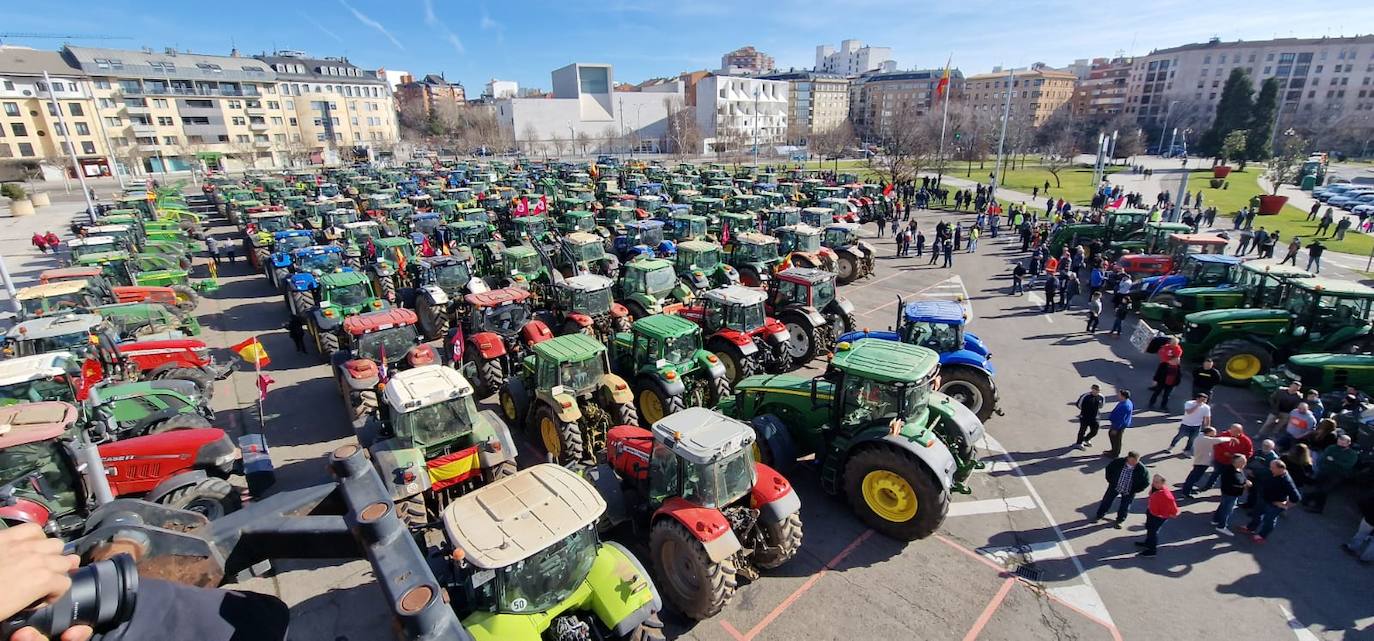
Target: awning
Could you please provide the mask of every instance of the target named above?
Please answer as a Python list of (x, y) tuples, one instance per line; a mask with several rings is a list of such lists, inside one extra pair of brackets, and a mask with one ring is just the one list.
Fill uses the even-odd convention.
[(195, 154), (198, 159), (205, 160), (218, 160), (223, 157), (223, 153), (219, 152), (198, 152)]

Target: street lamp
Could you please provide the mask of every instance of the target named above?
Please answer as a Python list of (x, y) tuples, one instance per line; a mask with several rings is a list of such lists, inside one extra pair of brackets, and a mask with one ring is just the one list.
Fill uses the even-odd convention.
[(1168, 131), (1167, 125), (1171, 115), (1172, 107), (1180, 102), (1180, 100), (1172, 100), (1167, 104), (1165, 117), (1161, 129), (1160, 141), (1157, 150), (1157, 155), (1163, 155), (1162, 149), (1164, 142), (1165, 135)]

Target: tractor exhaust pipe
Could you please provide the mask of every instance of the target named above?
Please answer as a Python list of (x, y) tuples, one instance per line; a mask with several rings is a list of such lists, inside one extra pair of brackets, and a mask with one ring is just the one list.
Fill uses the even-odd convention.
[(97, 505), (102, 505), (112, 502), (114, 499), (97, 446), (83, 439), (75, 451), (82, 470), (83, 475), (94, 496)]

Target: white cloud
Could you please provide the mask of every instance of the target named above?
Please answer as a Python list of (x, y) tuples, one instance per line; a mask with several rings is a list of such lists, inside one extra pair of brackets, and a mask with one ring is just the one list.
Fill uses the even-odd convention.
[(434, 9), (433, 0), (422, 0), (422, 4), (424, 11), (424, 20), (427, 25), (443, 34), (445, 40), (451, 44), (459, 55), (464, 55), (466, 51), (463, 43), (459, 37), (451, 31), (443, 21), (439, 19)]
[(345, 0), (339, 0), (340, 4), (351, 12), (356, 19), (363, 24), (378, 31), (399, 49), (404, 50), (405, 48), (400, 41), (396, 38), (379, 22), (364, 14), (352, 6)]
[(493, 31), (495, 32), (498, 43), (504, 43), (504, 26), (499, 22), (493, 19), (490, 15), (486, 7), (482, 5), (479, 25), (482, 31)]
[(331, 38), (341, 43), (345, 43), (344, 39), (334, 32), (324, 26), (304, 12), (298, 12), (302, 19), (303, 19)]

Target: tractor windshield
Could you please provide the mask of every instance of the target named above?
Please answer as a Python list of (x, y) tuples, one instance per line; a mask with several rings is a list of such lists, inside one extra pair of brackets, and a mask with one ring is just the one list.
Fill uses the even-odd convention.
[(313, 238), (307, 235), (300, 235), (296, 236), (292, 236), (278, 240), (276, 244), (276, 251), (281, 252), (288, 252), (293, 249), (307, 247), (315, 244)]
[(297, 270), (304, 272), (314, 272), (327, 273), (332, 272), (342, 266), (342, 257), (340, 253), (334, 252), (322, 252), (324, 253), (312, 254), (298, 257), (297, 262)]
[(792, 250), (800, 252), (815, 252), (819, 250), (820, 246), (820, 236), (816, 234), (799, 234), (794, 237)]
[(55, 512), (64, 512), (76, 508), (76, 489), (78, 484), (73, 470), (64, 463), (65, 455), (59, 441), (51, 440), (8, 447), (0, 451), (0, 486), (14, 484), (16, 492), (19, 496), (30, 495), (38, 499), (40, 496), (30, 494), (33, 490), (33, 483), (22, 480), (31, 475), (38, 474), (38, 484), (45, 496), (40, 498)]
[(682, 336), (667, 338), (664, 343), (663, 359), (669, 363), (675, 364), (684, 363), (690, 361), (698, 349), (698, 341), (695, 335), (690, 333)]
[(604, 289), (583, 291), (575, 293), (573, 306), (576, 311), (593, 316), (605, 314), (610, 311), (612, 300), (610, 288)]
[(0, 387), (0, 406), (6, 406), (21, 403), (45, 401), (62, 401), (71, 403), (75, 402), (73, 391), (63, 376), (48, 378), (20, 382)]
[(457, 262), (436, 267), (433, 271), (434, 282), (446, 292), (458, 291), (466, 287), (471, 278), (467, 263), (463, 262)]
[(772, 261), (778, 257), (777, 246), (775, 243), (740, 243), (734, 250), (737, 256), (744, 260), (754, 262), (761, 262)]
[(544, 220), (530, 220), (526, 219), (520, 226), (521, 231), (532, 239), (536, 239), (544, 235), (547, 230)]
[(946, 353), (963, 349), (963, 326), (953, 324), (922, 322), (909, 322), (906, 327), (906, 335), (903, 342), (929, 348), (940, 353)]
[(836, 296), (834, 280), (827, 280), (813, 284), (812, 289), (812, 298), (811, 305), (820, 310), (824, 310), (830, 303), (834, 301)]
[(40, 338), (23, 340), (18, 343), (17, 355), (23, 356), (41, 354), (56, 351), (84, 351), (89, 345), (89, 333), (85, 330), (76, 332), (51, 336)]
[(825, 231), (825, 245), (832, 247), (843, 247), (855, 244), (856, 235), (851, 230), (844, 228), (830, 228)]
[(596, 225), (594, 220), (589, 216), (579, 216), (569, 218), (572, 229), (576, 231), (591, 231), (595, 229)]
[(688, 264), (705, 271), (713, 270), (720, 262), (719, 250), (713, 248), (709, 250), (693, 254), (688, 260)]
[(371, 297), (371, 293), (366, 282), (358, 282), (348, 285), (331, 289), (329, 293), (329, 301), (335, 305), (348, 308), (359, 307), (365, 304)]
[(844, 419), (846, 425), (863, 425), (877, 421), (885, 421), (894, 417), (907, 417), (913, 414), (916, 410), (925, 406), (929, 392), (929, 385), (924, 382), (896, 384), (879, 382), (855, 377), (848, 380), (845, 396)]
[(380, 362), (384, 352), (387, 363), (396, 363), (403, 359), (410, 348), (418, 343), (416, 331), (414, 325), (405, 325), (368, 333), (357, 338), (357, 353), (358, 357)]
[(573, 252), (579, 262), (592, 262), (600, 260), (605, 256), (604, 248), (601, 243), (588, 243), (582, 245), (573, 247)]
[(525, 326), (530, 317), (531, 313), (529, 306), (513, 302), (485, 309), (481, 318), (480, 328), (484, 331), (493, 331), (508, 336), (513, 335)]
[(38, 316), (50, 311), (56, 312), (64, 310), (70, 310), (83, 307), (85, 302), (81, 291), (73, 293), (28, 299), (21, 301), (24, 313), (29, 316)]
[(706, 507), (717, 508), (727, 505), (748, 494), (752, 489), (755, 478), (755, 468), (752, 453), (747, 449), (741, 449), (733, 454), (710, 464), (684, 464), (684, 498), (689, 502)]
[(497, 608), (498, 612), (514, 614), (532, 614), (546, 611), (563, 601), (584, 581), (597, 556), (597, 539), (594, 525), (590, 525), (524, 560), (499, 570), (500, 575)]
[(598, 354), (580, 361), (567, 361), (559, 363), (559, 384), (572, 390), (579, 395), (592, 389), (606, 373), (603, 361)]
[(645, 272), (645, 280), (644, 293), (652, 297), (658, 297), (664, 295), (675, 287), (678, 283), (676, 273), (671, 269), (657, 269)]
[(410, 439), (422, 447), (440, 445), (471, 433), (477, 412), (472, 395), (459, 398), (451, 398), (439, 403), (423, 407), (397, 415), (394, 422), (394, 430), (398, 436)]
[(274, 216), (262, 218), (254, 221), (253, 222), (259, 232), (271, 232), (282, 231), (290, 229), (291, 223), (289, 216)]
[(429, 234), (435, 231), (439, 226), (442, 221), (438, 216), (425, 216), (423, 217), (418, 217), (412, 220), (412, 225), (415, 230), (422, 233)]
[(1287, 310), (1294, 313), (1302, 314), (1308, 311), (1312, 306), (1316, 304), (1317, 296), (1310, 290), (1302, 288), (1293, 288), (1288, 299), (1287, 306)]
[(633, 235), (634, 236), (636, 245), (643, 245), (651, 247), (657, 247), (663, 240), (663, 227), (655, 226), (639, 228)]
[(536, 253), (515, 257), (512, 267), (513, 271), (521, 273), (531, 273), (539, 271), (539, 257)]

